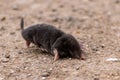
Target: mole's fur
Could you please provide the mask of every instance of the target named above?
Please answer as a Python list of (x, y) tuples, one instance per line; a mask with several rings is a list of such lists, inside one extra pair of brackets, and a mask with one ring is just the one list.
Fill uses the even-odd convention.
[(30, 43), (32, 43), (47, 50), (48, 52), (49, 53), (53, 55), (54, 55), (54, 61), (60, 58), (66, 57), (70, 57), (79, 59), (83, 59), (82, 56), (83, 52), (78, 42), (72, 35), (68, 34), (67, 34), (51, 25), (45, 24), (39, 24), (33, 25), (25, 29), (24, 28), (24, 21), (22, 17), (21, 21), (21, 25), (20, 23), (22, 31), (22, 35), (26, 42), (27, 47), (29, 47)]

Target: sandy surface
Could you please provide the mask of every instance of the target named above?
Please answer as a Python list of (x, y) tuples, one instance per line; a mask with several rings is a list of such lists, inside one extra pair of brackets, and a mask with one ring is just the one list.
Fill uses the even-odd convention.
[[(120, 0), (0, 0), (0, 80), (120, 80), (120, 24)], [(20, 20), (21, 16), (25, 18), (25, 27), (28, 27), (30, 25), (40, 23), (46, 23), (54, 25), (58, 28), (62, 30), (67, 33), (69, 33), (76, 37), (77, 40), (84, 46), (87, 57), (86, 55), (87, 60), (83, 61), (75, 59), (62, 59), (57, 61), (53, 63), (53, 56), (43, 53), (38, 49), (36, 49), (34, 45), (31, 45), (31, 48), (26, 48), (25, 42), (21, 36), (20, 24)], [(119, 60), (116, 61), (105, 61), (110, 58), (114, 58)]]

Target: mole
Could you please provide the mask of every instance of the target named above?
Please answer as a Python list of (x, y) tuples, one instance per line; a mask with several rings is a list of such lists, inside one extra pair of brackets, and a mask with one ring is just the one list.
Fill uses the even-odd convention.
[(32, 43), (39, 47), (39, 48), (43, 48), (43, 49), (47, 50), (47, 52), (54, 56), (54, 61), (58, 60), (59, 58), (63, 58), (68, 57), (75, 58), (79, 59), (84, 60), (84, 57), (81, 55), (84, 54), (83, 50), (81, 48), (81, 46), (80, 46), (78, 41), (70, 34), (68, 34), (56, 28), (55, 26), (43, 23), (42, 24), (38, 24), (32, 25), (25, 29), (24, 28), (24, 20), (25, 19), (21, 18), (21, 22), (20, 24), (21, 28), (21, 32), (22, 36), (26, 42), (26, 46), (29, 47), (31, 43)]

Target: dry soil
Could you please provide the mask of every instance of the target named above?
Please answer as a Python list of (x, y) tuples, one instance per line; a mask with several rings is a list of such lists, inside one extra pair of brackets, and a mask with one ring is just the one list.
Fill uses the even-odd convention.
[[(120, 0), (0, 0), (0, 80), (120, 80)], [(54, 25), (65, 32), (73, 35), (83, 46), (86, 53), (86, 60), (81, 60), (73, 59), (69, 58), (61, 59), (55, 62), (53, 62), (53, 56), (43, 53), (32, 44), (30, 48), (26, 48), (25, 42), (21, 35), (20, 25), (20, 21), (21, 17), (24, 17), (25, 21), (25, 26), (26, 28), (30, 26), (31, 25), (41, 23), (45, 23)], [(106, 60), (111, 58), (119, 59), (115, 61), (108, 61)]]

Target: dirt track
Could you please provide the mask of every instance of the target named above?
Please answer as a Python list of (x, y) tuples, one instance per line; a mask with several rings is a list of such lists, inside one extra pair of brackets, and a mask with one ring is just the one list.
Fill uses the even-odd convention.
[[(120, 80), (120, 61), (105, 61), (110, 58), (115, 58), (120, 59), (120, 0), (0, 0), (0, 80)], [(37, 49), (36, 49), (34, 45), (31, 45), (31, 48), (26, 48), (25, 42), (21, 36), (20, 24), (20, 20), (21, 16), (25, 18), (25, 23), (26, 27), (33, 24), (42, 23), (46, 23), (54, 25), (58, 28), (62, 30), (67, 33), (69, 33), (76, 37), (76, 38), (80, 43), (84, 45), (85, 51), (87, 55), (86, 59), (85, 61), (81, 61), (76, 59), (65, 59), (59, 60), (53, 63), (53, 56), (47, 54), (41, 53), (41, 51)]]

